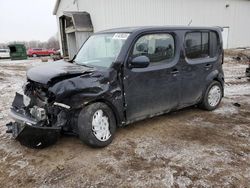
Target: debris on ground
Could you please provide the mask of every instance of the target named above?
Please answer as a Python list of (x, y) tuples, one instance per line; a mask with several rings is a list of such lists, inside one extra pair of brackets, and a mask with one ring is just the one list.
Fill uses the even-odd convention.
[(238, 107), (242, 106), (238, 103), (233, 103), (234, 106)]

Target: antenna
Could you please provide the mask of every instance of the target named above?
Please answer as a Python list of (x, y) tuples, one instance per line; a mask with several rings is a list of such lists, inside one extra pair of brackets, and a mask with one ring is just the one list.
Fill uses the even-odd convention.
[(192, 22), (192, 18), (188, 24), (188, 26), (190, 26)]

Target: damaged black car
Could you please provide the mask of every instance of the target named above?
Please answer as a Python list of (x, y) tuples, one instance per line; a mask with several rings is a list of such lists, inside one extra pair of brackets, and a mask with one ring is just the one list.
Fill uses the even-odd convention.
[(62, 133), (77, 135), (85, 143), (94, 147), (104, 147), (111, 143), (114, 137), (116, 129), (134, 122), (190, 106), (197, 105), (206, 110), (213, 110), (217, 108), (223, 96), (224, 78), (222, 67), (223, 59), (221, 28), (217, 27), (134, 27), (132, 28), (121, 28), (108, 30), (96, 33), (85, 42), (74, 59), (69, 62), (63, 60), (32, 68), (27, 73), (27, 82), (23, 87), (23, 94), (16, 93), (10, 112), (10, 116), (14, 121), (7, 124), (7, 132), (13, 134), (14, 138), (24, 145), (33, 148), (43, 148), (56, 142)]

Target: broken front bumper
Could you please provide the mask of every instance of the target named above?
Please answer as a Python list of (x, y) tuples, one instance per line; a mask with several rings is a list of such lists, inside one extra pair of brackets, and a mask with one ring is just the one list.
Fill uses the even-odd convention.
[(59, 136), (61, 131), (61, 127), (56, 127), (48, 126), (43, 122), (39, 122), (35, 119), (26, 114), (24, 103), (23, 105), (23, 97), (22, 95), (17, 93), (14, 100), (9, 114), (10, 116), (15, 122), (11, 122), (6, 125), (8, 129), (7, 129), (6, 133), (12, 133), (14, 138), (21, 142), (20, 143), (29, 147), (36, 148), (41, 148), (50, 145), (55, 142)]

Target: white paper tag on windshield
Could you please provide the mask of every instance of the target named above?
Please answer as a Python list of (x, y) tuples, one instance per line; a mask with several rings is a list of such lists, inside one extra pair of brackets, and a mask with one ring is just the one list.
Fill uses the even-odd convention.
[(129, 34), (130, 33), (115, 33), (112, 39), (119, 40), (126, 40), (128, 38)]

